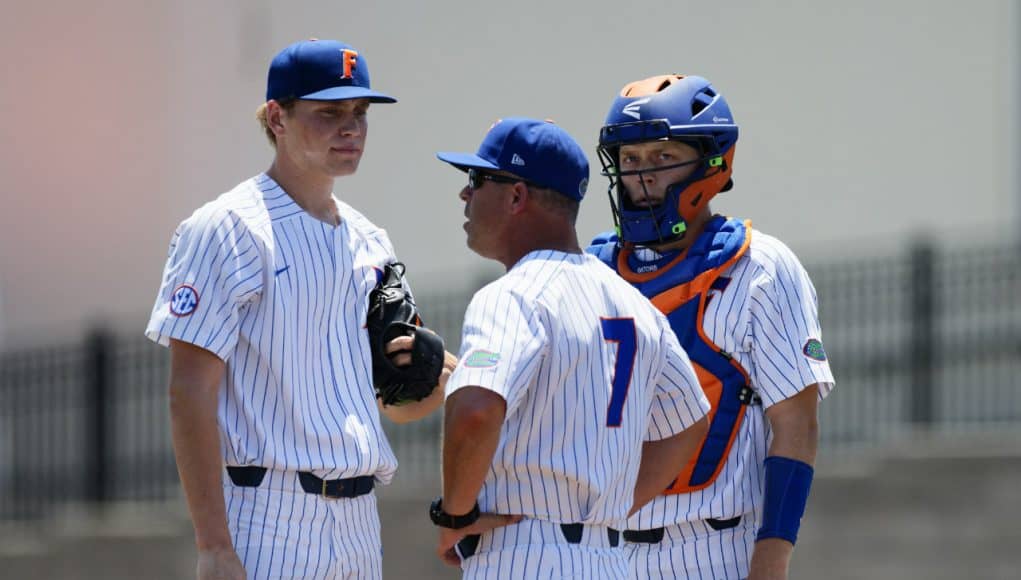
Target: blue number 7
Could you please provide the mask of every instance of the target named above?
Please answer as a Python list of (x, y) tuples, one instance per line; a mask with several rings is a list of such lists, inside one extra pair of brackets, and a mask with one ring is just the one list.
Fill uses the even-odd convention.
[(619, 427), (622, 422), (622, 411), (628, 392), (632, 376), (636, 351), (636, 332), (633, 318), (601, 318), (601, 324), (605, 342), (617, 342), (617, 357), (615, 362), (612, 383), (611, 399), (607, 411), (607, 427)]

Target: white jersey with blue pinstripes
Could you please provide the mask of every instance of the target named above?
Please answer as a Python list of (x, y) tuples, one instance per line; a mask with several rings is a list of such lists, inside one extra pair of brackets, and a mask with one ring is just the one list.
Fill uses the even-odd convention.
[[(644, 297), (593, 256), (545, 250), (526, 254), (506, 275), (477, 292), (466, 311), (459, 364), (446, 386), (447, 397), (463, 387), (478, 386), (499, 393), (507, 402), (506, 417), (497, 449), (478, 501), (482, 510), (565, 523), (620, 524), (631, 506), (643, 441), (663, 439), (684, 430), (708, 412), (708, 402), (698, 385), (693, 367), (664, 318)], [(618, 359), (623, 356), (629, 368), (628, 344), (634, 345), (633, 372), (614, 375)], [(613, 390), (624, 388), (627, 398), (613, 400)], [(612, 319), (633, 319), (633, 323), (619, 324)]]
[(396, 470), (396, 459), (383, 432), (371, 380), (371, 354), (364, 325), (368, 296), (383, 265), (396, 260), (387, 234), (349, 206), (337, 200), (341, 222), (336, 228), (311, 217), (274, 181), (262, 173), (202, 207), (180, 225), (173, 236), (162, 284), (145, 334), (164, 346), (173, 338), (208, 349), (226, 362), (227, 370), (220, 393), (218, 416), (224, 459), (228, 465), (255, 465), (278, 470), (306, 470), (328, 479), (373, 475), (387, 484)]
[[(724, 519), (750, 514), (758, 521), (762, 511), (764, 462), (771, 437), (763, 409), (795, 395), (811, 384), (819, 383), (820, 399), (832, 390), (834, 380), (827, 361), (814, 359), (803, 352), (808, 341), (822, 339), (818, 317), (816, 292), (805, 270), (791, 250), (774, 237), (753, 230), (749, 251), (721, 276), (730, 279), (724, 290), (713, 290), (703, 321), (704, 334), (720, 348), (732, 354), (749, 373), (753, 388), (764, 404), (747, 407), (744, 420), (721, 473), (712, 486), (687, 494), (658, 496), (628, 520), (628, 529), (648, 529), (709, 518)], [(651, 261), (657, 257), (655, 252), (640, 248), (635, 257)]]

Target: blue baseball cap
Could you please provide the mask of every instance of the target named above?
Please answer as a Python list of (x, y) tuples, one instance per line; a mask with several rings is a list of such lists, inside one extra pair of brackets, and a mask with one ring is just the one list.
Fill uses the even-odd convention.
[(390, 96), (371, 90), (368, 66), (364, 56), (348, 44), (332, 40), (309, 40), (295, 43), (283, 49), (273, 60), (269, 68), (266, 97), (266, 101), (293, 98), (312, 100), (341, 100), (366, 98), (375, 103), (393, 103), (398, 100)]
[(588, 160), (583, 150), (567, 132), (552, 122), (525, 118), (506, 118), (498, 121), (492, 126), (475, 154), (447, 152), (436, 153), (438, 158), (464, 171), (471, 169), (497, 170), (510, 173), (541, 187), (552, 189), (575, 201), (581, 201), (587, 189), (589, 172)]

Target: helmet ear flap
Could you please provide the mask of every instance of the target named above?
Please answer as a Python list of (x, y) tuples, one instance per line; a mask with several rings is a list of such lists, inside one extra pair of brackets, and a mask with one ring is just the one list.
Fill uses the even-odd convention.
[(681, 218), (689, 223), (693, 221), (700, 211), (719, 193), (727, 191), (734, 186), (731, 178), (732, 164), (735, 149), (733, 145), (726, 153), (713, 158), (708, 162), (711, 167), (718, 169), (715, 173), (700, 178), (688, 185), (679, 195), (677, 210)]

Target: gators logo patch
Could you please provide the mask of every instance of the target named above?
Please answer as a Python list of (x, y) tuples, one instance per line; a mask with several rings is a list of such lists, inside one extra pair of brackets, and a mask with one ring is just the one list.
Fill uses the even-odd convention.
[(496, 366), (500, 359), (500, 354), (480, 349), (472, 352), (464, 358), (464, 366), (470, 368), (488, 368)]
[(818, 361), (827, 361), (827, 356), (821, 341), (812, 337), (805, 344), (803, 348), (803, 354), (809, 358)]

